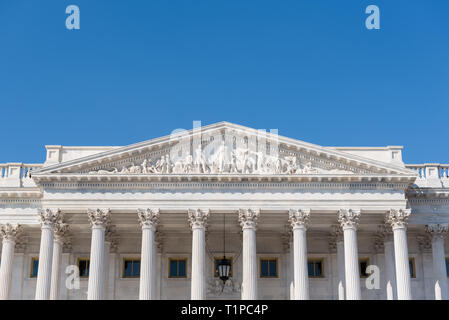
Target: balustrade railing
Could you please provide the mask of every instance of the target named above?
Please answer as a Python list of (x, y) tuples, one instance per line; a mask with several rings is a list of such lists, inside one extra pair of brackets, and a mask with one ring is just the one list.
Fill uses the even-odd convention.
[(33, 171), (44, 166), (41, 164), (34, 164), (12, 163), (5, 164), (0, 164), (0, 187), (31, 187), (35, 185), (31, 177)]

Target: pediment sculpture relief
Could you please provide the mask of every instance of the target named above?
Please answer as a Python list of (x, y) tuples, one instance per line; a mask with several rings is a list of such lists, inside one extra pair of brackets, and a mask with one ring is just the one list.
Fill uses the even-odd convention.
[(311, 161), (302, 162), (295, 156), (268, 155), (260, 151), (253, 151), (248, 149), (240, 148), (232, 149), (223, 143), (212, 152), (206, 154), (200, 145), (194, 150), (193, 155), (189, 154), (184, 156), (176, 156), (169, 154), (162, 155), (157, 158), (146, 158), (139, 164), (132, 163), (120, 168), (114, 167), (93, 171), (89, 171), (89, 174), (288, 174), (307, 174), (354, 173), (350, 171), (337, 169), (325, 169), (314, 166)]

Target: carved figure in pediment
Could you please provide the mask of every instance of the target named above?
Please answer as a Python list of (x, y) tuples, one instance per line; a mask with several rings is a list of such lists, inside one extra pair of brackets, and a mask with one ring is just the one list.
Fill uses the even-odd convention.
[(113, 168), (111, 171), (107, 170), (99, 169), (101, 170), (95, 171), (90, 171), (89, 174), (105, 174), (118, 173), (118, 172), (117, 168)]
[(134, 174), (142, 173), (142, 167), (138, 165), (134, 165), (134, 163), (132, 163), (132, 164), (128, 169), (129, 173)]
[(295, 174), (297, 171), (299, 167), (297, 164), (297, 158), (294, 156), (286, 156), (284, 160), (285, 160), (285, 164), (284, 168), (283, 173), (290, 174)]
[(200, 143), (196, 149), (195, 148), (195, 153), (194, 164), (198, 173), (206, 173), (206, 162), (202, 147)]
[(302, 169), (302, 173), (305, 174), (312, 174), (319, 173), (318, 169), (313, 167), (312, 168), (312, 164), (311, 162), (307, 162)]

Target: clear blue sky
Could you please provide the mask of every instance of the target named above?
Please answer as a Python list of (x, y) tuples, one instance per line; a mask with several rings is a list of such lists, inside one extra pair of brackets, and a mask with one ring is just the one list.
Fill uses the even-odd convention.
[[(256, 0), (230, 0), (222, 1), (200, 0), (103, 1), (96, 0), (44, 1), (0, 0), (0, 162), (44, 162), (46, 144), (77, 145), (125, 145), (165, 135), (177, 128), (191, 129), (193, 119), (209, 124), (225, 120), (255, 128), (277, 128), (282, 135), (326, 146), (371, 146), (404, 145), (404, 160), (409, 163), (437, 162), (449, 164), (449, 0), (327, 0)], [(381, 13), (381, 30), (365, 29), (365, 7), (371, 3), (379, 6)], [(65, 29), (65, 7), (70, 4), (78, 5), (81, 12), (81, 30)]]

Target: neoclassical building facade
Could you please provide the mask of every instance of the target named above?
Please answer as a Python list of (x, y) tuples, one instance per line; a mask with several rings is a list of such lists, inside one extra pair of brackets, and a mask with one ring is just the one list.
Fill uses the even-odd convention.
[[(448, 261), (446, 233), (449, 221), (449, 165), (431, 164), (415, 165), (403, 164), (401, 146), (373, 147), (324, 147), (281, 136), (274, 131), (257, 130), (226, 122), (187, 130), (177, 130), (170, 135), (123, 147), (96, 147), (46, 146), (46, 160), (43, 164), (0, 163), (0, 231), (2, 239), (0, 269), (0, 299), (336, 299), (448, 299)], [(221, 280), (218, 268), (224, 255), (229, 263), (229, 275)]]

